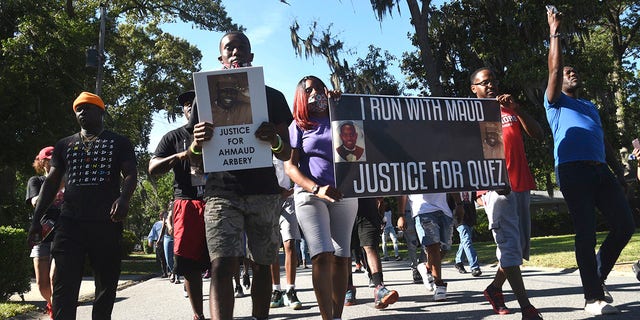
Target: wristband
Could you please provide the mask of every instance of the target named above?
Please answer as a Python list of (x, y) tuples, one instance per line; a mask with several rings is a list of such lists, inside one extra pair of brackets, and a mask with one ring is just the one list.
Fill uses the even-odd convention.
[(272, 152), (277, 154), (281, 152), (282, 152), (283, 148), (283, 142), (279, 134), (276, 134), (277, 139), (278, 141), (278, 145), (274, 148), (275, 147), (271, 147)]
[(192, 144), (189, 148), (190, 152), (195, 155), (202, 155), (202, 150), (200, 151), (195, 151), (195, 148), (194, 150), (193, 146)]
[(560, 33), (554, 33), (556, 34), (552, 34), (548, 37), (553, 38), (563, 38), (563, 35)]

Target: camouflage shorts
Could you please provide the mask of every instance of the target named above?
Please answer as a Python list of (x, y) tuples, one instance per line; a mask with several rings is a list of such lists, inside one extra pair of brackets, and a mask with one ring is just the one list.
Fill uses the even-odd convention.
[(247, 237), (247, 257), (258, 264), (269, 265), (276, 261), (279, 244), (279, 216), (281, 201), (279, 193), (274, 195), (258, 195), (240, 196), (236, 195), (214, 196), (208, 198), (205, 207), (205, 220), (207, 244), (211, 260), (223, 257), (243, 257), (245, 251), (243, 238), (245, 233)]

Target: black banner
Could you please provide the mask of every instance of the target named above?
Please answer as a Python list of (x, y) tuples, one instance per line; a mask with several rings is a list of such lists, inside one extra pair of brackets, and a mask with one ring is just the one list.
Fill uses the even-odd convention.
[(359, 95), (344, 94), (338, 102), (330, 101), (330, 115), (332, 126), (336, 186), (347, 197), (363, 197), (462, 191), (503, 189), (509, 184), (506, 170), (499, 103), (493, 99), (410, 97)]

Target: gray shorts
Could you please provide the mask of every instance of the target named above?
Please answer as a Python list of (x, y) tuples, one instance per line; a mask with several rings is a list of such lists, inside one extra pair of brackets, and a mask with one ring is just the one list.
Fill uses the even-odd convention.
[(420, 243), (425, 247), (433, 244), (440, 243), (442, 252), (450, 250), (452, 245), (453, 223), (453, 219), (440, 210), (427, 213), (422, 213), (415, 217), (416, 231)]
[(295, 201), (295, 209), (298, 221), (303, 232), (309, 248), (309, 252), (312, 258), (320, 253), (331, 252), (340, 257), (350, 257), (350, 247), (351, 235), (357, 212), (358, 206), (358, 202), (356, 198), (343, 199), (334, 203), (321, 199), (305, 190), (297, 190), (294, 197)]
[(522, 258), (529, 260), (531, 222), (529, 206), (530, 200), (530, 192), (511, 192), (507, 195), (499, 195), (494, 191), (489, 191), (483, 197), (484, 202), (490, 229), (497, 245), (496, 251), (496, 255), (502, 267), (507, 267), (518, 266), (522, 264)]
[(245, 248), (243, 238), (245, 232), (247, 237), (247, 257), (258, 264), (269, 265), (276, 262), (279, 241), (278, 222), (280, 210), (281, 198), (279, 194), (269, 195), (255, 195), (241, 196), (233, 194), (222, 196), (212, 196), (207, 199), (204, 213), (208, 249), (211, 260), (223, 257), (241, 257), (245, 255)]
[(301, 236), (298, 222), (295, 211), (295, 205), (293, 197), (288, 197), (283, 201), (279, 220), (281, 240), (283, 242), (290, 240), (300, 240)]
[(33, 258), (39, 258), (50, 257), (51, 255), (51, 244), (52, 242), (48, 241), (50, 242), (43, 242), (37, 245), (34, 245), (31, 250), (30, 257)]

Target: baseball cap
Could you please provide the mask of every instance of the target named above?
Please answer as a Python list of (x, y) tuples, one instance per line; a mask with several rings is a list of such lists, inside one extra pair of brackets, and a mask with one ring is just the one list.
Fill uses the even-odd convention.
[(38, 155), (36, 157), (37, 160), (51, 159), (52, 157), (53, 152), (54, 148), (53, 146), (47, 146), (39, 151)]

